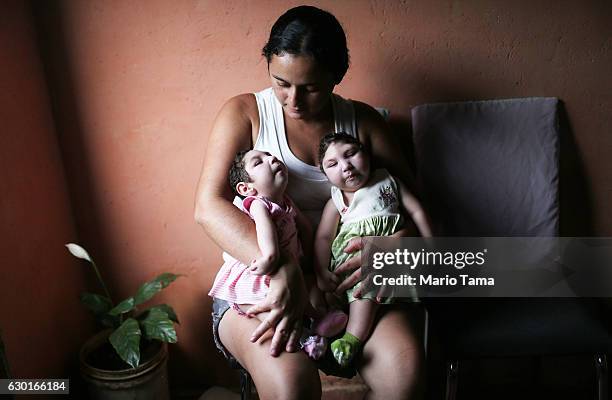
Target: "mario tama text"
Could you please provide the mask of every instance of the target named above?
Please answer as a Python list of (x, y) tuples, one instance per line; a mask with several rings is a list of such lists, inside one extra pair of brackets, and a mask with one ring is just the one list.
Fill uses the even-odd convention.
[[(480, 276), (486, 262), (487, 248), (476, 251), (437, 251), (421, 249), (414, 251), (404, 248), (391, 251), (376, 251), (372, 253), (373, 282), (375, 286), (407, 286), (416, 287), (420, 286), (431, 287), (482, 286), (495, 286), (495, 278), (491, 276)], [(479, 270), (477, 271), (469, 271), (470, 266)], [(439, 274), (445, 269), (451, 273)], [(411, 274), (400, 273), (410, 270)]]
[(612, 238), (534, 237), (449, 237), (417, 238), (365, 237), (362, 258), (364, 262), (362, 273), (367, 275), (368, 288), (377, 293), (389, 293), (389, 289), (381, 291), (381, 287), (393, 288), (393, 297), (405, 297), (417, 295), (421, 297), (609, 297), (612, 288)]
[(373, 282), (375, 286), (431, 286), (439, 287), (442, 286), (495, 286), (495, 277), (472, 277), (466, 274), (461, 274), (456, 277), (448, 275), (441, 277), (430, 274), (425, 275), (419, 274), (415, 276), (406, 274), (404, 274), (398, 277), (386, 277), (381, 274), (375, 274), (373, 277)]

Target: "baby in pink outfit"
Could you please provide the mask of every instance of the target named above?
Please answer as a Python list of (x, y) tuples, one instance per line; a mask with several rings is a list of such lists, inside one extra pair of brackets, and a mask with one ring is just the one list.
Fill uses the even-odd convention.
[[(254, 220), (261, 257), (246, 265), (226, 253), (223, 254), (224, 262), (217, 274), (209, 295), (229, 302), (238, 313), (245, 315), (244, 310), (264, 299), (269, 289), (270, 275), (274, 274), (279, 265), (278, 260), (282, 254), (297, 261), (302, 255), (301, 239), (307, 249), (312, 248), (312, 232), (308, 222), (285, 193), (288, 180), (288, 170), (282, 162), (269, 153), (256, 150), (241, 151), (235, 157), (230, 172), (230, 183), (235, 192), (244, 199), (233, 202)], [(315, 330), (325, 336), (329, 336), (337, 330), (339, 324), (346, 323), (346, 319), (335, 314), (324, 317)], [(303, 339), (302, 344), (309, 355), (316, 359), (324, 353), (327, 343), (316, 336)], [(261, 320), (265, 319), (265, 313), (256, 316)]]

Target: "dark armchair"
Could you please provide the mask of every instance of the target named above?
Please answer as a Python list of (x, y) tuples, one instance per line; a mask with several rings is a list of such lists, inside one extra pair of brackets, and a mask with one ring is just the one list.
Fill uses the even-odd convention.
[[(425, 204), (430, 212), (436, 236), (557, 236), (559, 227), (558, 181), (559, 171), (558, 99), (554, 98), (517, 99), (421, 105), (412, 110), (417, 177)], [(469, 299), (424, 299), (430, 322), (429, 335), (438, 339), (446, 366), (446, 399), (454, 399), (457, 393), (459, 360), (483, 358), (583, 354), (593, 355), (598, 398), (607, 399), (607, 355), (612, 351), (612, 336), (606, 317), (606, 311), (598, 299), (569, 298), (473, 298)]]

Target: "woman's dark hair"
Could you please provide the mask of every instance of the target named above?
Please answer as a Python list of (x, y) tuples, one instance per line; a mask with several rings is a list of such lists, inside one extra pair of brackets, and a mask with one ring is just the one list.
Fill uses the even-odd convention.
[(251, 179), (249, 175), (246, 170), (245, 165), (244, 156), (251, 150), (242, 150), (237, 153), (232, 162), (229, 173), (229, 182), (234, 192), (241, 197), (243, 197), (237, 192), (236, 187), (240, 182), (251, 182)]
[(344, 132), (338, 132), (336, 133), (331, 133), (322, 138), (319, 145), (319, 152), (318, 154), (320, 170), (324, 173), (323, 164), (323, 159), (327, 150), (331, 144), (335, 143), (356, 144), (360, 150), (363, 150), (363, 146), (361, 142), (355, 137), (348, 134)]
[(269, 64), (274, 54), (278, 56), (284, 53), (295, 55), (310, 55), (319, 63), (332, 73), (335, 84), (339, 84), (348, 69), (349, 57), (345, 33), (339, 22), (331, 13), (312, 6), (299, 6), (289, 10), (279, 17), (272, 27), (269, 39), (262, 51)]

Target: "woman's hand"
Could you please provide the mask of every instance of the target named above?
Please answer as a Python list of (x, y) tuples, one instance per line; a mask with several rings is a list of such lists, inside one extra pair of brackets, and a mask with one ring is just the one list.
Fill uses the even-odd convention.
[(275, 357), (284, 351), (292, 352), (297, 351), (299, 338), (301, 334), (302, 321), (308, 298), (301, 270), (297, 262), (284, 262), (275, 275), (271, 277), (269, 290), (264, 301), (251, 307), (247, 311), (247, 315), (253, 316), (263, 312), (270, 312), (267, 316), (254, 331), (251, 337), (251, 342), (256, 342), (268, 329), (275, 329), (270, 348), (270, 354)]
[[(350, 273), (338, 286), (334, 292), (338, 295), (342, 294), (343, 292), (361, 282), (357, 289), (353, 293), (354, 297), (359, 298), (372, 287), (372, 276), (371, 274), (366, 277), (362, 276), (362, 252), (351, 257), (337, 268), (334, 272), (339, 276)], [(360, 251), (364, 248), (363, 238), (359, 237), (352, 239), (344, 249), (344, 253), (355, 253)], [(391, 292), (390, 288), (385, 286), (381, 286), (376, 295), (376, 301), (381, 302), (383, 298), (387, 297)], [(410, 229), (402, 229), (390, 236), (401, 237), (410, 233)]]
[[(338, 277), (350, 273), (335, 289), (335, 293), (339, 295), (363, 280), (361, 268), (362, 262), (360, 253), (353, 256), (336, 268), (334, 272)], [(354, 253), (363, 249), (363, 241), (361, 237), (351, 239), (343, 251), (346, 253)], [(353, 292), (354, 297), (360, 298), (362, 296), (361, 286)]]

